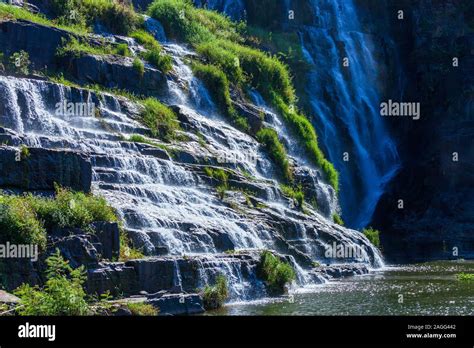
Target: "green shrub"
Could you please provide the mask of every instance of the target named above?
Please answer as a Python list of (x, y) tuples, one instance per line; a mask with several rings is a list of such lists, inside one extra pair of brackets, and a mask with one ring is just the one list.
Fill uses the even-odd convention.
[(151, 16), (161, 22), (168, 36), (168, 37), (195, 44), (202, 42), (211, 41), (216, 37), (235, 41), (242, 41), (242, 37), (237, 32), (241, 30), (241, 26), (237, 25), (227, 18), (215, 12), (205, 10), (194, 7), (190, 1), (182, 0), (162, 0), (153, 2), (148, 11)]
[(13, 53), (10, 57), (9, 59), (10, 67), (13, 71), (19, 74), (26, 75), (28, 75), (31, 62), (30, 62), (28, 53), (22, 50), (21, 51)]
[(143, 122), (151, 131), (153, 137), (162, 138), (169, 141), (175, 137), (176, 131), (180, 129), (176, 114), (169, 108), (154, 98), (149, 98), (142, 101), (144, 109), (141, 114), (141, 118)]
[(141, 56), (149, 63), (164, 73), (167, 73), (172, 70), (172, 57), (162, 52), (161, 48), (153, 48), (141, 54), (143, 55)]
[(205, 167), (204, 170), (205, 174), (210, 177), (218, 181), (218, 185), (216, 188), (219, 197), (222, 199), (225, 197), (225, 193), (229, 188), (228, 180), (229, 178), (229, 174), (225, 171), (223, 169), (217, 168)]
[(220, 168), (216, 168), (206, 167), (204, 170), (205, 174), (210, 177), (213, 178), (218, 181), (220, 185), (222, 185), (226, 187), (228, 187), (228, 183), (229, 175), (227, 172)]
[(363, 233), (372, 244), (378, 248), (380, 247), (380, 233), (378, 230), (374, 229), (371, 227), (367, 228), (362, 230)]
[(334, 167), (324, 156), (318, 145), (317, 135), (314, 128), (306, 117), (298, 113), (295, 109), (288, 106), (281, 97), (274, 93), (273, 96), (273, 103), (283, 116), (285, 121), (290, 127), (302, 143), (310, 156), (310, 158), (317, 166), (321, 168), (332, 187), (338, 192), (339, 188), (338, 174)]
[(332, 215), (333, 221), (333, 222), (342, 226), (344, 226), (344, 222), (340, 216), (338, 215), (340, 214), (335, 213)]
[(257, 138), (259, 142), (263, 144), (266, 150), (278, 168), (280, 174), (282, 178), (288, 182), (291, 182), (293, 179), (292, 173), (285, 148), (278, 138), (276, 131), (270, 128), (262, 128), (257, 134)]
[(55, 27), (82, 35), (88, 33), (90, 30), (82, 25), (81, 24), (77, 25), (76, 24), (70, 25), (63, 25), (65, 24), (58, 21), (53, 21), (46, 18), (40, 14), (35, 14), (23, 8), (2, 3), (0, 3), (0, 20), (7, 19), (19, 19), (33, 22), (34, 23), (51, 27)]
[(126, 231), (122, 230), (120, 232), (120, 253), (119, 260), (123, 262), (125, 262), (129, 260), (140, 259), (144, 258), (145, 257), (143, 253), (139, 250), (133, 247), (133, 246), (128, 236)]
[(202, 80), (206, 87), (212, 95), (217, 105), (237, 128), (247, 132), (250, 128), (246, 119), (238, 114), (232, 105), (232, 101), (230, 95), (230, 86), (226, 75), (218, 67), (211, 65), (206, 65), (194, 62), (192, 66), (194, 72), (197, 77)]
[(68, 41), (63, 40), (62, 46), (58, 48), (56, 55), (60, 57), (66, 56), (70, 55), (76, 57), (80, 57), (86, 55), (111, 55), (130, 56), (131, 54), (127, 44), (120, 44), (115, 46), (105, 43), (99, 46), (97, 45), (91, 45), (87, 40), (71, 37)]
[(16, 244), (36, 244), (40, 250), (44, 250), (46, 246), (46, 231), (37, 217), (34, 209), (31, 205), (28, 200), (23, 197), (0, 195), (0, 243), (4, 244), (8, 242)]
[(456, 274), (456, 278), (460, 281), (464, 281), (469, 282), (474, 281), (474, 274), (466, 273), (458, 273), (460, 274)]
[(157, 309), (152, 305), (147, 303), (131, 302), (127, 304), (127, 308), (131, 311), (132, 315), (137, 316), (157, 316), (158, 314), (158, 309)]
[(133, 61), (132, 65), (134, 69), (137, 73), (139, 75), (140, 79), (143, 78), (145, 72), (145, 68), (144, 64), (140, 59), (136, 57)]
[(47, 270), (46, 274), (47, 280), (43, 288), (33, 287), (27, 284), (22, 285), (13, 292), (20, 298), (20, 305), (16, 307), (18, 315), (35, 316), (52, 316), (67, 315), (71, 316), (86, 315), (91, 313), (90, 307), (86, 301), (86, 294), (83, 288), (86, 277), (83, 266), (73, 270), (68, 263), (61, 256), (58, 250), (46, 260), (47, 266)]
[(132, 54), (131, 53), (127, 44), (123, 43), (122, 44), (118, 44), (115, 48), (115, 53), (118, 55), (128, 57)]
[(28, 147), (24, 145), (21, 145), (20, 148), (20, 156), (22, 160), (23, 160), (27, 159), (30, 155), (30, 152)]
[(298, 207), (301, 208), (303, 207), (304, 199), (304, 194), (301, 187), (299, 187), (295, 188), (287, 185), (280, 185), (280, 188), (284, 195), (293, 199), (296, 201)]
[(207, 310), (211, 310), (216, 309), (222, 307), (229, 294), (228, 291), (227, 278), (223, 275), (217, 275), (215, 285), (211, 286), (207, 285), (204, 289), (202, 294), (204, 307)]
[(210, 62), (222, 70), (226, 75), (234, 84), (238, 85), (244, 82), (244, 74), (240, 66), (240, 61), (238, 56), (232, 52), (225, 49), (219, 45), (219, 42), (212, 41), (197, 45), (197, 51), (201, 56), (205, 58)]
[(104, 198), (85, 194), (81, 192), (74, 192), (61, 188), (57, 188), (55, 198), (45, 198), (29, 195), (23, 198), (32, 208), (36, 214), (37, 218), (42, 221), (46, 229), (50, 229), (54, 227), (73, 227), (87, 229), (92, 222), (97, 222), (101, 221), (112, 222), (117, 221), (115, 211), (109, 206)]
[(140, 16), (134, 12), (133, 8), (123, 2), (114, 0), (49, 0), (48, 4), (53, 15), (58, 18), (59, 22), (65, 24), (86, 25), (91, 26), (98, 22), (104, 25), (110, 31), (116, 34), (125, 35), (131, 32), (141, 25), (142, 21)]
[(154, 37), (154, 36), (147, 32), (143, 30), (136, 30), (130, 34), (130, 37), (134, 38), (139, 44), (143, 45), (146, 49), (150, 49), (161, 48), (160, 44), (158, 42)]
[(270, 293), (276, 295), (285, 293), (285, 286), (295, 280), (296, 276), (295, 272), (291, 265), (287, 263), (282, 261), (274, 255), (269, 251), (264, 251), (261, 255), (259, 264), (257, 269), (258, 275), (261, 279), (263, 279)]

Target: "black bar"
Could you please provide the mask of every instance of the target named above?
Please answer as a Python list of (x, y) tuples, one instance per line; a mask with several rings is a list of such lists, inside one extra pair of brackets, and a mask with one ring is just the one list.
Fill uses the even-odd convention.
[[(131, 347), (153, 343), (159, 346), (194, 345), (221, 345), (225, 343), (245, 346), (251, 344), (263, 345), (276, 344), (289, 346), (318, 343), (330, 345), (341, 344), (396, 344), (407, 344), (419, 346), (459, 346), (474, 347), (474, 317), (324, 317), (221, 317), (191, 316), (189, 317), (6, 317), (0, 318), (0, 348), (16, 345), (42, 344), (53, 345), (81, 345), (85, 346), (96, 345), (131, 345)], [(19, 326), (27, 323), (39, 325), (55, 325), (56, 338), (54, 342), (50, 342), (45, 338), (18, 338)], [(407, 334), (455, 334), (456, 338), (407, 338)], [(409, 329), (408, 325), (422, 327), (422, 329)]]

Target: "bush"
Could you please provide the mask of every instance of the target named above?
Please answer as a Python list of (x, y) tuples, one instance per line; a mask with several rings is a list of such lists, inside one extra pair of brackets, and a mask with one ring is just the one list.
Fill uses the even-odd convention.
[(288, 182), (292, 182), (293, 178), (292, 172), (287, 158), (287, 154), (285, 148), (278, 138), (276, 131), (270, 128), (262, 128), (257, 134), (257, 138), (259, 142), (263, 144), (266, 150), (269, 154), (271, 158), (277, 166), (280, 174), (282, 178)]
[(194, 7), (190, 1), (182, 0), (161, 0), (153, 2), (148, 11), (151, 16), (160, 21), (169, 37), (195, 44), (202, 42), (211, 41), (215, 38), (220, 38), (235, 41), (243, 41), (238, 32), (242, 28), (227, 18), (215, 12), (205, 10)]
[(464, 281), (469, 282), (474, 281), (474, 274), (464, 273), (458, 273), (460, 274), (456, 274), (456, 278), (460, 281)]
[(66, 315), (71, 316), (86, 315), (91, 313), (90, 307), (86, 301), (86, 294), (83, 288), (86, 277), (83, 266), (73, 270), (68, 263), (61, 256), (58, 250), (46, 260), (47, 266), (46, 276), (47, 280), (43, 288), (33, 287), (27, 284), (22, 285), (14, 291), (14, 294), (20, 298), (20, 305), (15, 309), (19, 315), (34, 316), (53, 316)]
[(338, 174), (334, 167), (324, 156), (321, 150), (319, 149), (317, 136), (313, 126), (306, 117), (298, 113), (295, 109), (288, 106), (277, 94), (273, 93), (273, 103), (283, 116), (285, 121), (291, 128), (305, 147), (310, 156), (310, 158), (316, 165), (322, 169), (329, 183), (338, 193), (339, 189), (339, 185)]
[(145, 257), (143, 253), (139, 250), (133, 247), (133, 246), (127, 234), (124, 230), (120, 230), (120, 253), (119, 260), (123, 262), (130, 260), (137, 259), (141, 259)]
[(145, 68), (144, 64), (140, 59), (136, 57), (133, 61), (132, 65), (134, 69), (137, 73), (139, 75), (140, 79), (143, 78), (145, 72)]
[(210, 177), (218, 181), (218, 185), (216, 188), (218, 195), (222, 200), (225, 196), (225, 192), (229, 189), (228, 178), (229, 180), (229, 174), (225, 171), (223, 169), (217, 168), (206, 167), (204, 170), (205, 174)]
[(211, 286), (207, 285), (204, 289), (203, 294), (202, 293), (204, 307), (206, 310), (210, 310), (217, 309), (223, 306), (224, 303), (228, 297), (229, 293), (228, 292), (227, 278), (223, 275), (217, 275), (215, 285)]
[(71, 227), (87, 229), (92, 222), (97, 222), (102, 221), (113, 222), (118, 220), (113, 209), (109, 206), (104, 198), (85, 194), (81, 192), (74, 192), (61, 188), (56, 188), (56, 195), (54, 199), (37, 197), (30, 195), (23, 198), (30, 204), (36, 214), (38, 219), (43, 222), (46, 229), (51, 229), (55, 227)]
[(62, 24), (57, 21), (53, 21), (46, 18), (40, 14), (35, 14), (23, 8), (15, 6), (5, 4), (0, 2), (0, 20), (5, 19), (20, 19), (47, 26), (60, 28), (64, 30), (78, 34), (85, 34), (89, 32), (88, 28), (81, 24), (66, 25)]
[(160, 44), (157, 41), (154, 37), (154, 36), (147, 32), (143, 30), (136, 30), (130, 34), (130, 37), (134, 38), (138, 43), (142, 45), (147, 49), (161, 48)]
[(380, 232), (377, 230), (372, 228), (372, 227), (368, 227), (370, 228), (363, 229), (363, 233), (372, 244), (378, 248), (380, 247)]
[(131, 56), (130, 51), (127, 44), (121, 44), (114, 46), (108, 44), (104, 44), (100, 46), (95, 45), (91, 45), (87, 40), (83, 39), (78, 39), (73, 37), (66, 41), (63, 40), (62, 46), (58, 48), (56, 55), (60, 57), (66, 56), (70, 55), (76, 57), (80, 57), (86, 55), (110, 55)]
[(205, 174), (210, 177), (213, 178), (218, 181), (220, 185), (227, 187), (228, 185), (229, 174), (225, 171), (223, 169), (217, 168), (206, 167), (204, 170)]
[(340, 216), (336, 213), (332, 215), (333, 221), (333, 222), (342, 226), (344, 226), (344, 222)]
[(267, 288), (271, 294), (277, 295), (285, 293), (285, 286), (293, 281), (296, 277), (295, 271), (293, 269), (288, 263), (282, 261), (274, 255), (269, 251), (264, 251), (261, 255), (260, 261), (257, 269), (259, 277), (265, 281)]
[(172, 70), (172, 57), (162, 52), (161, 48), (153, 48), (143, 53), (142, 56), (146, 61), (161, 71), (166, 74), (167, 73)]
[(31, 63), (29, 59), (29, 54), (21, 49), (21, 51), (13, 53), (10, 57), (9, 61), (11, 70), (19, 74), (26, 75), (30, 74), (29, 73), (29, 68)]
[(83, 25), (93, 26), (97, 21), (104, 25), (107, 29), (116, 34), (125, 35), (136, 29), (141, 24), (142, 20), (140, 16), (134, 12), (133, 8), (119, 1), (113, 0), (50, 0), (48, 3), (52, 14), (57, 17), (59, 22), (65, 24)]
[(46, 231), (37, 217), (34, 209), (31, 205), (28, 200), (23, 197), (0, 195), (0, 243), (4, 244), (8, 242), (16, 244), (36, 244), (40, 250), (44, 250), (46, 246)]
[(284, 194), (285, 195), (295, 200), (297, 204), (298, 207), (301, 208), (303, 207), (304, 199), (304, 194), (301, 188), (302, 187), (295, 188), (290, 186), (284, 185), (280, 185), (280, 188)]
[(244, 131), (248, 131), (250, 128), (246, 119), (238, 114), (232, 105), (232, 101), (230, 95), (230, 86), (226, 75), (218, 67), (211, 65), (206, 65), (194, 62), (192, 66), (194, 72), (197, 77), (202, 80), (206, 87), (212, 95), (217, 105), (236, 127)]
[(153, 137), (160, 138), (170, 141), (176, 136), (176, 132), (180, 129), (176, 114), (169, 108), (154, 98), (148, 98), (141, 103), (143, 103), (144, 109), (141, 114), (141, 119), (146, 126), (150, 128)]
[(137, 316), (157, 316), (159, 311), (152, 305), (151, 304), (134, 302), (131, 302), (127, 304), (127, 308), (131, 311), (132, 315)]

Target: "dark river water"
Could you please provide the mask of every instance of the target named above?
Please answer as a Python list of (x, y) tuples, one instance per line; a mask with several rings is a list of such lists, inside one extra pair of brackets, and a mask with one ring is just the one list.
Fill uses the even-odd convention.
[(474, 281), (462, 281), (457, 279), (456, 274), (461, 273), (474, 273), (474, 261), (447, 261), (411, 265), (389, 266), (385, 269), (372, 272), (367, 275), (342, 279), (309, 288), (297, 290), (293, 296), (282, 298), (244, 303), (227, 304), (223, 309), (208, 314), (213, 315), (474, 315)]

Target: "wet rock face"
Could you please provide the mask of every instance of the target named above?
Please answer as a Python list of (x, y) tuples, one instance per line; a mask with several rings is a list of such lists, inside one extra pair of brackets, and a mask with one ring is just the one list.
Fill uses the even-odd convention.
[(64, 62), (65, 66), (69, 66), (69, 71), (76, 80), (83, 84), (95, 83), (110, 88), (126, 89), (135, 93), (143, 95), (163, 95), (166, 90), (166, 77), (160, 71), (146, 66), (143, 76), (133, 67), (133, 59), (124, 57), (83, 56), (78, 58), (70, 57)]
[(90, 192), (91, 188), (92, 172), (91, 162), (87, 155), (70, 151), (61, 151), (38, 148), (30, 148), (22, 154), (18, 148), (6, 147), (0, 147), (0, 187), (28, 191), (55, 191), (55, 184), (57, 184), (77, 191)]
[(33, 68), (40, 70), (47, 66), (52, 70), (61, 68), (55, 56), (57, 51), (57, 48), (61, 46), (63, 40), (67, 40), (71, 34), (63, 30), (53, 28), (29, 22), (19, 20), (17, 21), (6, 21), (0, 22), (0, 49), (4, 54), (7, 57), (16, 52), (23, 50), (27, 52)]
[[(394, 23), (392, 35), (399, 51), (405, 80), (404, 99), (420, 103), (420, 119), (415, 121), (397, 118), (388, 120), (398, 140), (403, 167), (391, 184), (388, 192), (382, 197), (374, 217), (374, 224), (383, 231), (381, 240), (387, 259), (397, 262), (424, 261), (434, 259), (474, 258), (474, 174), (474, 149), (473, 145), (474, 129), (472, 96), (468, 93), (474, 83), (474, 53), (472, 49), (474, 41), (474, 29), (472, 25), (472, 15), (474, 8), (471, 2), (453, 0), (442, 2), (426, 0), (417, 2), (402, 1), (399, 5), (407, 15), (404, 25)], [(457, 67), (453, 66), (455, 56), (459, 63)], [(403, 209), (399, 208), (399, 200), (403, 200)]]

